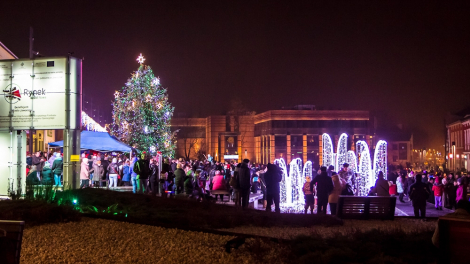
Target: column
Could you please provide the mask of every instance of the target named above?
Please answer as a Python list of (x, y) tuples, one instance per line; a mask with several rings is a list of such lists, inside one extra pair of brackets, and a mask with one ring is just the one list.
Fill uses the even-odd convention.
[(292, 160), (291, 145), (291, 136), (289, 133), (286, 137), (286, 163), (289, 164), (290, 164), (291, 160)]
[(269, 162), (273, 163), (275, 159), (275, 140), (274, 135), (270, 135), (269, 137), (270, 141), (270, 160)]
[(221, 152), (220, 157), (220, 162), (224, 162), (225, 148), (226, 143), (225, 140), (225, 135), (221, 134), (223, 135), (220, 135), (220, 154)]
[(307, 135), (305, 134), (303, 134), (303, 161), (304, 165), (307, 161)]
[(239, 157), (238, 161), (239, 159), (239, 162), (242, 162), (243, 158), (241, 157), (243, 157), (242, 152), (242, 146), (241, 146), (242, 144), (240, 135), (238, 136), (237, 137), (237, 147), (238, 151), (237, 152)]

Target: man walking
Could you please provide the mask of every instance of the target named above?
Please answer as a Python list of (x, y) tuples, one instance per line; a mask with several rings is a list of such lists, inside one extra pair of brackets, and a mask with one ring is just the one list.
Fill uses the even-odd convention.
[[(275, 208), (275, 212), (280, 214), (280, 205), (279, 207), (280, 199), (280, 188), (279, 184), (282, 180), (282, 172), (275, 164), (268, 163), (267, 168), (267, 172), (263, 175), (266, 183), (266, 192), (267, 190), (266, 198), (267, 200), (266, 211), (271, 212), (271, 206), (274, 200)], [(312, 210), (313, 213), (313, 207)]]
[(242, 209), (246, 209), (248, 207), (249, 199), (251, 184), (251, 171), (249, 167), (249, 161), (248, 159), (244, 159), (240, 167), (238, 181), (239, 179), (239, 189), (241, 200), (242, 205)]
[[(422, 182), (422, 175), (417, 173), (416, 178), (416, 182), (410, 186), (410, 191), (409, 196), (412, 201), (412, 204), (414, 209), (414, 213), (416, 218), (420, 218), (418, 217), (424, 218), (426, 214), (426, 203), (430, 193), (426, 184)], [(421, 213), (421, 215), (418, 214)]]
[(317, 214), (321, 213), (322, 211), (325, 215), (327, 211), (328, 198), (330, 193), (333, 189), (333, 183), (331, 177), (329, 177), (327, 171), (326, 167), (322, 166), (321, 169), (321, 173), (314, 178), (310, 183), (310, 191), (313, 192), (314, 185), (316, 184), (317, 186)]
[(148, 180), (150, 172), (149, 163), (149, 162), (146, 157), (146, 152), (141, 153), (141, 159), (138, 160), (135, 164), (133, 169), (134, 171), (137, 175), (136, 180), (137, 178), (137, 182), (138, 192), (141, 193), (146, 193), (147, 191)]

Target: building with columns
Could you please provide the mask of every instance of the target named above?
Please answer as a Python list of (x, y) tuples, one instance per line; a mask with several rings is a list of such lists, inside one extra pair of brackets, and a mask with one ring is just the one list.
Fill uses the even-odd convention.
[(288, 162), (296, 158), (300, 158), (305, 162), (310, 159), (317, 168), (322, 162), (322, 134), (327, 133), (331, 136), (335, 149), (341, 133), (346, 133), (348, 137), (348, 149), (354, 150), (357, 140), (364, 140), (372, 147), (375, 143), (374, 130), (369, 111), (331, 110), (315, 110), (313, 105), (296, 106), (292, 109), (272, 110), (254, 115), (217, 115), (204, 118), (172, 118), (172, 131), (177, 131), (177, 143), (176, 156), (192, 159), (200, 159), (209, 154), (217, 160), (223, 161), (232, 160), (240, 161), (247, 158), (256, 163), (268, 163), (282, 157)]

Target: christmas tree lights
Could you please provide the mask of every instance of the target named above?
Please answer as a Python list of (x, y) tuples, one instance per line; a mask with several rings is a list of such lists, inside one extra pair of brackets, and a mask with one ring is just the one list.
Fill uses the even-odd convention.
[(167, 90), (161, 86), (159, 78), (155, 76), (150, 66), (144, 65), (145, 58), (141, 55), (136, 59), (140, 65), (137, 71), (133, 72), (121, 90), (114, 93), (115, 99), (113, 105), (113, 124), (110, 126), (112, 134), (122, 141), (142, 151), (156, 150), (161, 151), (164, 156), (173, 156), (175, 146), (170, 129), (170, 123), (174, 109), (168, 100)]

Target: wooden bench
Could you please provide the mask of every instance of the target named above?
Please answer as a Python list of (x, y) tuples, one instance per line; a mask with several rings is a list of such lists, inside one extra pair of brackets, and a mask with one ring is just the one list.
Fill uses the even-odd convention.
[[(215, 196), (220, 195), (228, 195), (228, 201), (232, 200), (230, 199), (231, 195), (229, 191), (227, 190), (212, 190), (211, 193), (211, 195)], [(222, 203), (226, 204), (225, 203), (224, 198), (223, 200), (222, 198)]]
[(440, 263), (469, 263), (468, 254), (468, 239), (470, 236), (470, 219), (457, 218), (444, 216), (439, 218), (438, 227), (439, 225), (439, 243), (440, 259)]
[(362, 219), (364, 220), (371, 219), (394, 220), (396, 201), (396, 197), (380, 196), (369, 196), (365, 197), (357, 196), (345, 196), (341, 195), (339, 199), (338, 205), (337, 216), (342, 219)]
[(263, 194), (261, 193), (253, 193), (255, 194), (250, 194), (249, 199), (249, 203), (253, 203), (253, 208), (256, 209), (258, 208), (258, 200), (264, 199), (263, 198)]

